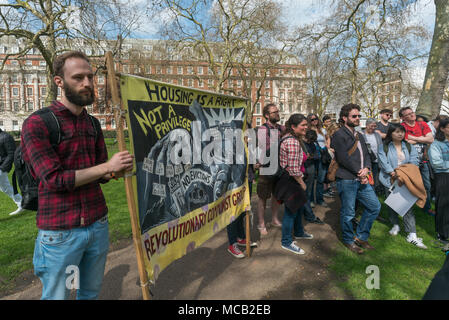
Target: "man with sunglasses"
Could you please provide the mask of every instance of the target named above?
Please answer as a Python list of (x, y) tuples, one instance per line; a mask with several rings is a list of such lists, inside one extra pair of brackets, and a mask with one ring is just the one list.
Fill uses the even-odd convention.
[(384, 140), (388, 131), (389, 126), (390, 124), (389, 122), (392, 116), (392, 110), (388, 109), (384, 109), (380, 111), (381, 120), (377, 122), (377, 127), (375, 131), (380, 134), (380, 135), (383, 141)]
[(427, 193), (427, 198), (423, 210), (428, 214), (435, 217), (435, 212), (431, 208), (431, 187), (430, 170), (427, 155), (427, 150), (429, 146), (434, 140), (430, 127), (423, 121), (416, 121), (416, 113), (409, 107), (404, 107), (399, 110), (399, 115), (402, 120), (401, 125), (406, 128), (405, 140), (413, 146), (418, 153), (419, 166), (425, 189)]
[[(368, 243), (371, 228), (374, 221), (380, 212), (381, 206), (372, 186), (369, 184), (368, 175), (371, 170), (371, 162), (365, 140), (362, 134), (358, 133), (355, 128), (360, 125), (360, 106), (353, 104), (348, 104), (343, 106), (340, 112), (340, 121), (345, 124), (331, 137), (331, 146), (335, 151), (335, 158), (339, 166), (336, 172), (336, 181), (341, 203), (340, 220), (342, 231), (342, 239), (345, 246), (354, 253), (360, 254), (364, 253), (364, 249), (371, 250), (375, 248)], [(364, 208), (362, 215), (355, 234), (354, 233), (352, 220), (355, 216), (355, 210), (356, 200), (360, 202)]]

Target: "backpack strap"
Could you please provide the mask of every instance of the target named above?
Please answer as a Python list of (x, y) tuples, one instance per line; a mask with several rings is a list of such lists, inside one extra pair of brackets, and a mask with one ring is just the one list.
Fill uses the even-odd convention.
[(383, 149), (385, 154), (387, 155), (388, 153), (388, 149), (389, 151), (388, 145), (385, 143), (383, 143)]
[(93, 116), (89, 114), (88, 115), (90, 119), (95, 132), (95, 142), (97, 142), (99, 132), (102, 130), (101, 127), (101, 125), (98, 119)]
[(33, 114), (39, 115), (44, 122), (46, 126), (49, 133), (50, 144), (54, 147), (58, 145), (59, 145), (63, 138), (59, 122), (56, 116), (53, 112), (49, 107), (46, 107), (41, 109), (34, 112)]
[(406, 146), (410, 156), (411, 153), (411, 144), (406, 141), (405, 142)]

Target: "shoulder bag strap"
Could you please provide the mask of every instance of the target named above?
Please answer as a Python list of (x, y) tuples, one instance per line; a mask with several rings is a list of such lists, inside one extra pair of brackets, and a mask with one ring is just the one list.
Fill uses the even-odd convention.
[(350, 156), (354, 153), (357, 148), (358, 143), (359, 141), (359, 139), (358, 132), (355, 137), (356, 140), (354, 144), (350, 150), (348, 151), (348, 155)]

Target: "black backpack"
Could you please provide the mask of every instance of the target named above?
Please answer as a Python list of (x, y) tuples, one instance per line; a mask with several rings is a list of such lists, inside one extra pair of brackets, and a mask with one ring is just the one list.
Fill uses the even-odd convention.
[[(16, 149), (14, 156), (14, 166), (15, 168), (12, 177), (13, 187), (15, 195), (18, 191), (18, 187), (20, 188), (20, 192), (22, 196), (22, 201), (21, 206), (25, 209), (34, 211), (38, 211), (38, 188), (39, 182), (33, 178), (29, 164), (23, 160), (21, 146), (19, 145)], [(49, 132), (50, 139), (50, 143), (54, 149), (64, 140), (64, 137), (57, 118), (50, 108), (46, 107), (36, 111), (31, 115), (39, 115), (44, 122)], [(99, 121), (89, 114), (95, 133), (95, 140), (97, 140), (98, 132), (100, 132), (101, 128)]]

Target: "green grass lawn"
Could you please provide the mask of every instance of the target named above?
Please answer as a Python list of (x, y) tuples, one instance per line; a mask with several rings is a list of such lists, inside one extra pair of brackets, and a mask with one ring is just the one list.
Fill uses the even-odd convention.
[[(429, 249), (425, 250), (415, 247), (406, 241), (406, 233), (402, 230), (404, 225), (400, 224), (401, 232), (395, 238), (388, 233), (392, 226), (375, 221), (371, 231), (370, 242), (376, 249), (359, 256), (340, 246), (331, 266), (331, 270), (335, 272), (344, 280), (339, 285), (346, 290), (356, 299), (382, 300), (393, 299), (421, 299), (435, 274), (442, 266), (445, 259), (443, 252), (434, 245), (435, 233), (434, 218), (426, 214), (419, 208), (415, 206), (414, 210), (416, 218), (417, 234)], [(366, 274), (366, 268), (371, 265), (379, 266), (380, 276), (380, 289), (366, 289), (366, 280), (371, 274)], [(382, 200), (382, 207), (381, 216), (388, 219), (388, 213)]]
[[(34, 242), (37, 235), (37, 230), (35, 218), (35, 212), (27, 211), (15, 216), (9, 216), (9, 213), (16, 209), (14, 202), (7, 196), (0, 191), (0, 293), (7, 289), (11, 289), (12, 281), (23, 272), (33, 268), (32, 262), (34, 247)], [(104, 193), (109, 210), (109, 226), (110, 239), (112, 243), (132, 237), (130, 218), (126, 199), (125, 188), (123, 179), (119, 179), (118, 181), (112, 180), (108, 183), (101, 186)], [(118, 151), (118, 145), (113, 143), (113, 139), (106, 139), (109, 157)]]
[[(424, 243), (428, 246), (427, 250), (420, 249), (406, 242), (403, 230), (397, 237), (390, 236), (388, 232), (392, 226), (380, 223), (376, 221), (373, 226), (370, 239), (376, 250), (368, 252), (361, 256), (356, 256), (341, 245), (338, 249), (330, 268), (344, 280), (338, 285), (347, 290), (355, 299), (421, 299), (433, 276), (442, 267), (444, 256), (440, 249), (433, 246), (434, 234), (434, 218), (423, 213), (421, 209), (416, 209), (417, 227), (417, 234), (424, 239)], [(24, 271), (33, 270), (32, 262), (35, 238), (37, 234), (37, 230), (35, 222), (35, 212), (27, 211), (16, 216), (9, 217), (8, 213), (15, 210), (15, 203), (0, 191), (0, 293), (12, 288), (14, 279), (18, 277)], [(123, 179), (117, 181), (113, 180), (102, 187), (109, 210), (110, 232), (110, 238), (112, 243), (132, 237), (131, 227)], [(380, 289), (366, 289), (365, 282), (368, 276), (365, 270), (370, 265), (378, 265), (380, 272)], [(118, 151), (118, 147), (111, 139), (107, 139), (107, 143), (109, 156)], [(387, 219), (386, 209), (383, 204), (381, 215)], [(256, 183), (253, 183), (253, 195), (256, 190)]]

